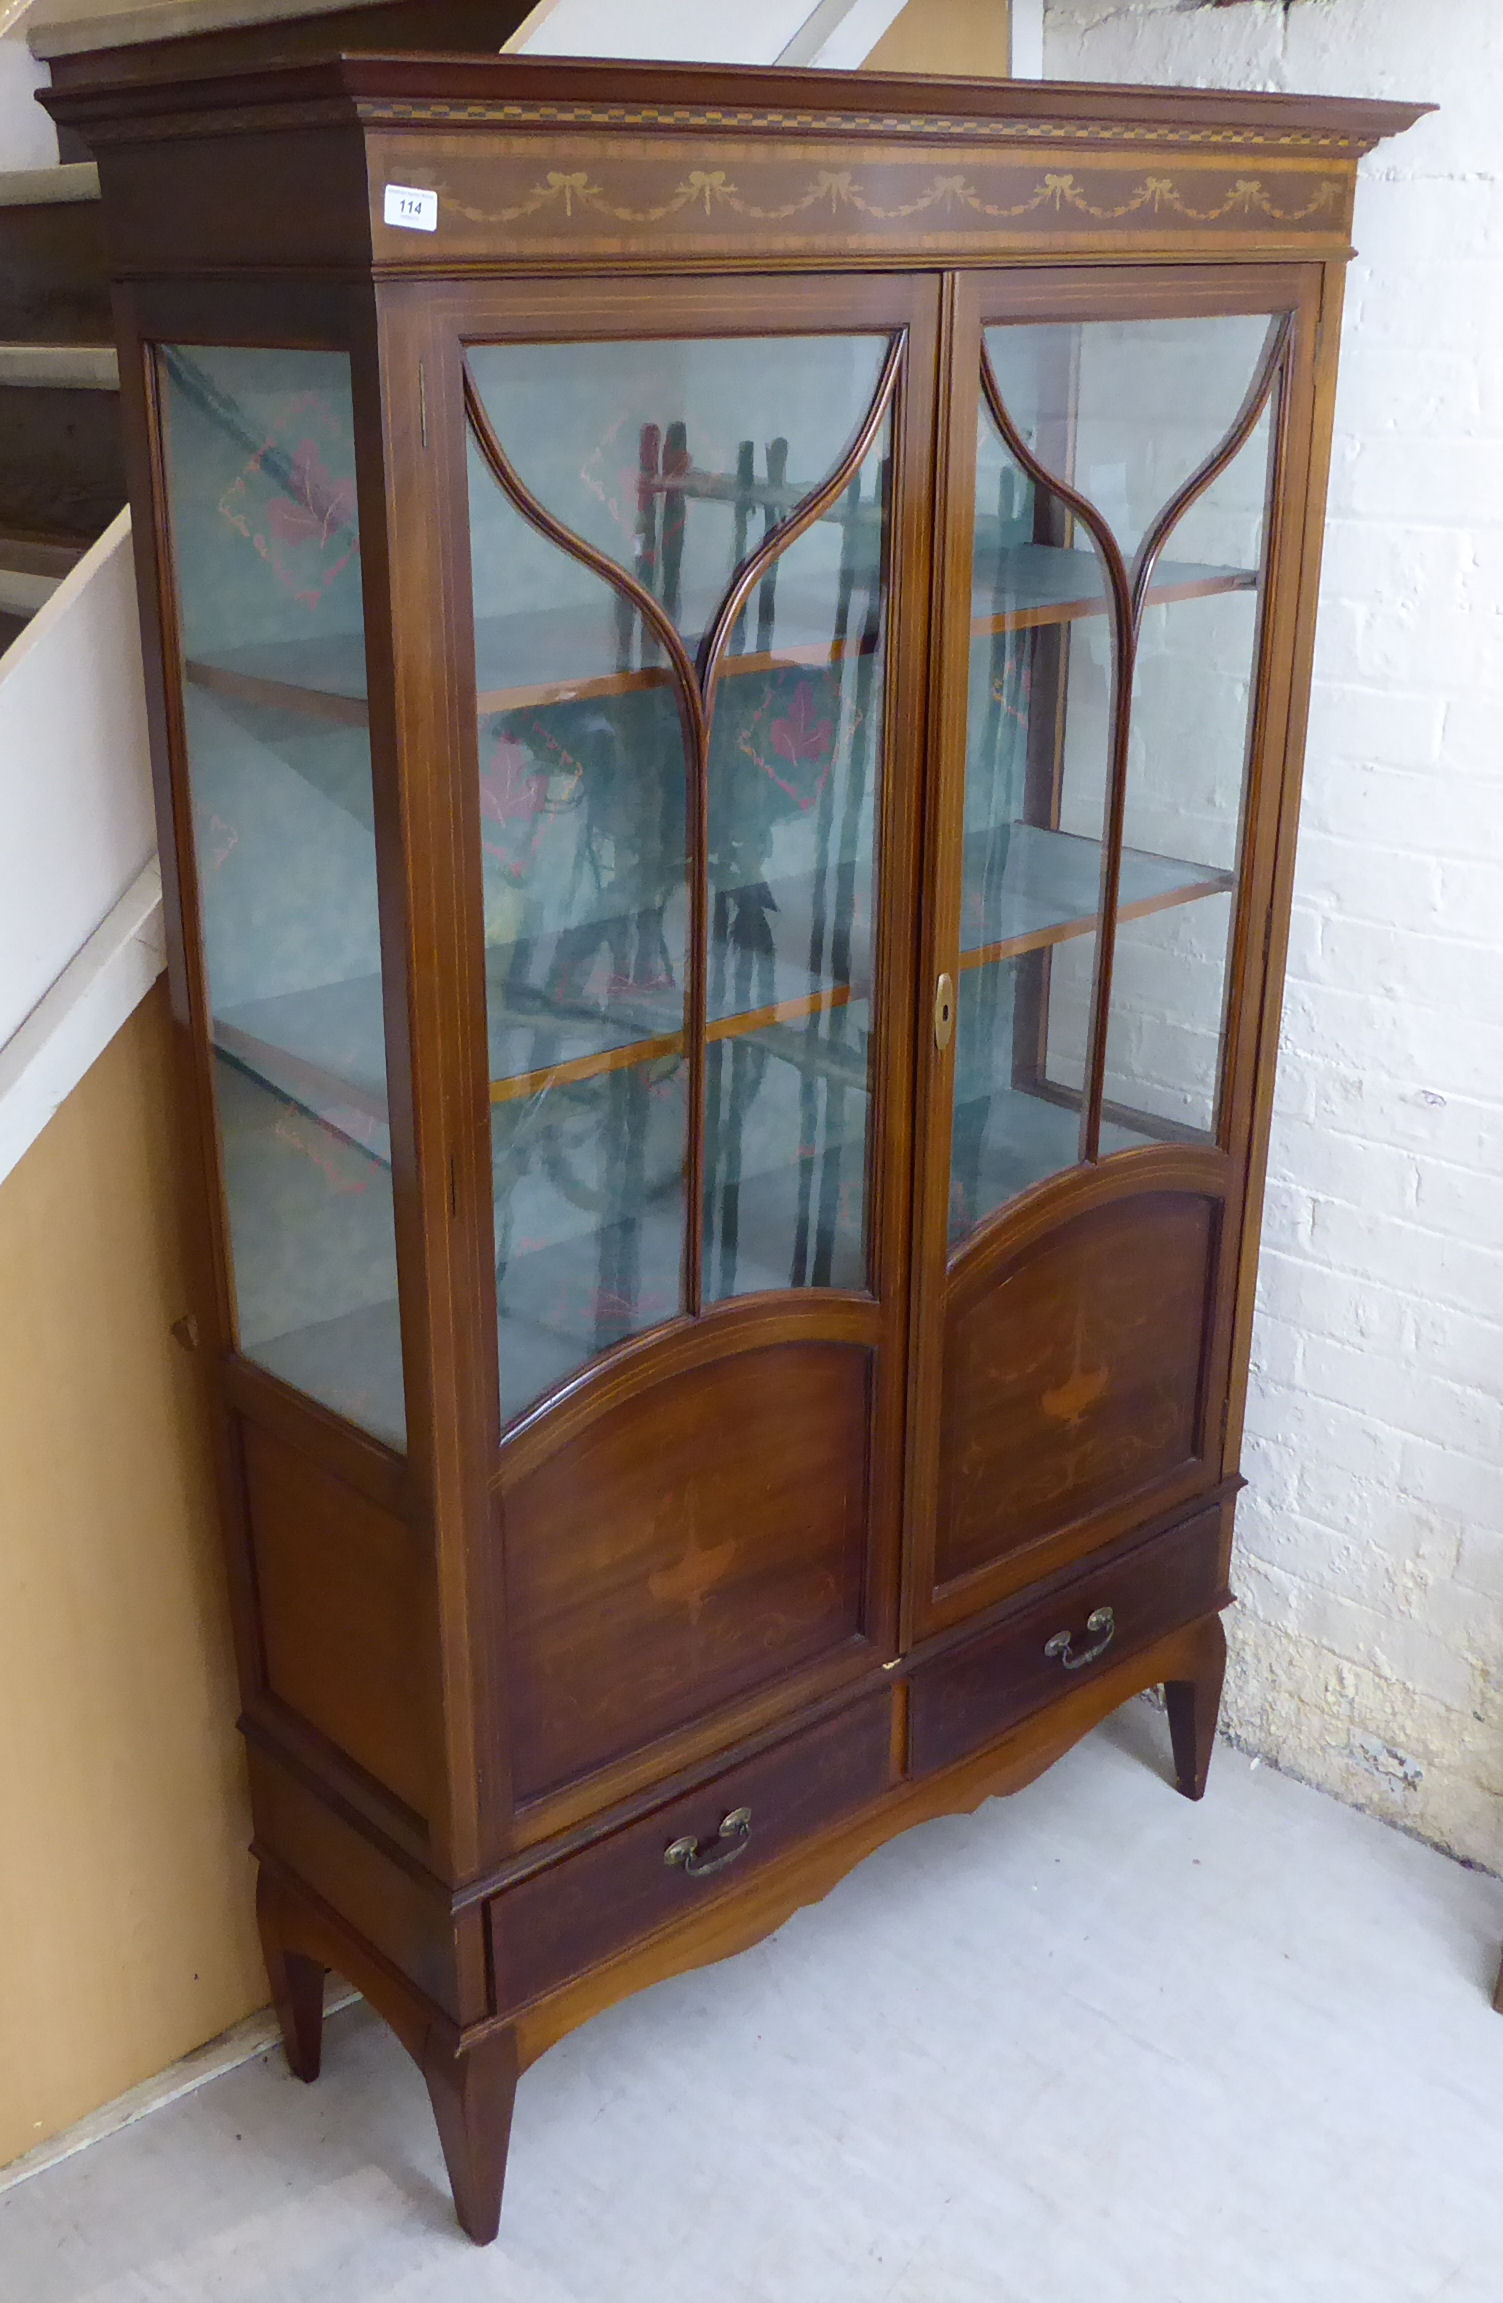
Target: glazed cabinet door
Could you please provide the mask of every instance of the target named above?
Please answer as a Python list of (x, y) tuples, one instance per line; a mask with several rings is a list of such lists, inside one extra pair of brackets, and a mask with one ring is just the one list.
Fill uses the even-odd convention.
[(505, 1698), (513, 1799), (537, 1831), (872, 1666), (895, 1643), (908, 1243), (915, 866), (937, 289), (881, 276), (852, 281), (587, 282), (468, 295), (450, 314), (443, 389), (462, 396), (473, 648), (476, 833), (470, 864), (483, 956)]
[(934, 1012), (924, 1056), (912, 1463), (912, 1629), (916, 1636), (988, 1604), (1220, 1482), (1224, 1425), (1286, 725), (1318, 272), (1289, 268), (970, 276), (956, 283), (952, 312), (942, 699), (937, 712), (929, 960)]

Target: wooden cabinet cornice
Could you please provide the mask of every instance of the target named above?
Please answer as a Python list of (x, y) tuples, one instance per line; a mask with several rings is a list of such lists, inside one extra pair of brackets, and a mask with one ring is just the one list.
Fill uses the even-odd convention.
[(424, 2068), (465, 2229), (495, 2233), (516, 2072), (573, 2025), (641, 1984), (750, 1944), (900, 1828), (1027, 1782), (1127, 1696), (1163, 1685), (1179, 1789), (1201, 1796), (1214, 1732), (1330, 432), (1340, 291), (1358, 157), (1419, 107), (1266, 96), (408, 55), (103, 83), (77, 58), (49, 105), (99, 156), (116, 295), (177, 1015), (191, 1110), (204, 1347), (212, 1364), (269, 1972), (295, 2070), (317, 2072), (324, 1970), (356, 1982)]

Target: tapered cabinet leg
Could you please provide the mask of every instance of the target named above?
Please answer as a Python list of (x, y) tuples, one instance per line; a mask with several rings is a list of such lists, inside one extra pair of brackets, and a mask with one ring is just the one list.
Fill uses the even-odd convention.
[(516, 2037), (510, 2029), (493, 2032), (460, 2054), (445, 2041), (431, 2035), (421, 2062), (440, 2136), (459, 2224), (479, 2246), (492, 2242), (498, 2231), (518, 2067)]
[(1204, 1794), (1215, 1738), (1225, 1672), (1226, 1638), (1219, 1615), (1202, 1625), (1196, 1677), (1166, 1682), (1164, 1689), (1178, 1790), (1187, 1798), (1198, 1801)]
[(283, 1901), (274, 1884), (263, 1873), (257, 1883), (257, 1918), (265, 1965), (290, 2069), (300, 2079), (310, 2083), (320, 2075), (325, 1967), (307, 1954), (289, 1947)]

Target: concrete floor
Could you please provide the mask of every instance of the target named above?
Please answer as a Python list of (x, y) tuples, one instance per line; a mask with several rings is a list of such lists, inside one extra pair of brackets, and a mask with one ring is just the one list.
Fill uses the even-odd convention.
[(331, 2019), (323, 2081), (304, 2090), (274, 2056), (255, 2062), (0, 2198), (0, 2296), (14, 2303), (1092, 2303), (1503, 2303), (1503, 2022), (1488, 2006), (1503, 1919), (1503, 1887), (1222, 1748), (1199, 1809), (1167, 1788), (1164, 1721), (1135, 1703), (1023, 1795), (920, 1828), (875, 1855), (830, 1898), (736, 1961), (661, 1986), (574, 2034), (521, 2081), (501, 2240), (480, 2253), (454, 2231), (421, 2080), (363, 2007)]

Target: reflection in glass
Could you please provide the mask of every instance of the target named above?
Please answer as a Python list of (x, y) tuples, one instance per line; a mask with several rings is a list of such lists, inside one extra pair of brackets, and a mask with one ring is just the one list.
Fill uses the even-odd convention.
[[(493, 427), (525, 486), (563, 526), (634, 575), (692, 640), (706, 632), (735, 568), (841, 463), (871, 406), (888, 346), (884, 336), (823, 336), (474, 345), (468, 361)], [(528, 604), (548, 664), (553, 609), (572, 593), (561, 554), (552, 569), (537, 571), (543, 588)], [(477, 577), (491, 573), (483, 539), (476, 539)]]
[[(1063, 504), (1023, 472), (983, 407), (979, 431), (951, 1172), (950, 1239), (954, 1245), (1015, 1194), (1076, 1163), (1099, 910), (1112, 674), (1106, 571), (1086, 530), (1074, 530)], [(1071, 648), (1066, 633), (1086, 635)]]
[(239, 1346), (244, 1355), (388, 1441), (403, 1443), (404, 1417), (349, 360), (336, 352), (191, 347), (163, 350), (164, 443), (185, 672), (184, 715)]
[[(687, 757), (676, 687), (642, 618), (602, 577), (547, 538), (515, 509), (472, 444), (470, 487), (475, 586), (483, 870), (501, 1389), (508, 1421), (607, 1347), (682, 1310), (687, 1091), (684, 1040), (688, 903), (685, 856)], [(544, 658), (532, 602), (551, 597)]]
[(775, 560), (733, 634), (716, 691), (709, 760), (710, 955), (704, 1222), (704, 1293), (714, 1300), (770, 1287), (865, 1286), (874, 877), (882, 748), (889, 425), (885, 424), (862, 466), (831, 510)]
[(1125, 839), (1199, 859), (1198, 900), (1147, 913), (1135, 908), (1125, 874), (1119, 903), (1106, 1056), (1105, 1108), (1128, 1110), (1153, 1138), (1209, 1140), (1215, 1131), (1227, 984), (1260, 634), (1266, 517), (1277, 403), (1267, 408), (1244, 447), (1184, 516), (1166, 546), (1179, 557), (1239, 563), (1257, 576), (1243, 588), (1168, 602), (1145, 613), (1136, 654)]
[(984, 338), (1004, 404), (1027, 448), (1052, 476), (1066, 482), (1102, 515), (1129, 563), (1158, 513), (1232, 430), (1279, 320), (1264, 313), (988, 327)]

